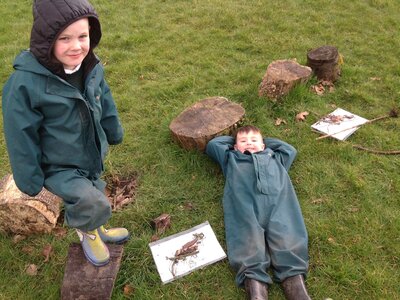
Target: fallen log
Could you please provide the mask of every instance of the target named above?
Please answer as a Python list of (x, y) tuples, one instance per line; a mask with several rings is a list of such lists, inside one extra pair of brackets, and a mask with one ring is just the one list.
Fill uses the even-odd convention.
[(86, 259), (80, 244), (72, 243), (69, 248), (67, 262), (65, 268), (63, 281), (61, 289), (61, 300), (90, 299), (97, 299), (106, 300), (111, 299), (112, 293), (117, 275), (119, 271), (124, 248), (123, 245), (116, 245), (108, 244), (107, 246), (110, 252), (110, 262), (106, 265), (101, 267), (97, 267), (93, 265)]
[(14, 181), (13, 176), (10, 174), (3, 177), (0, 181), (0, 232), (6, 233), (4, 232), (27, 235), (38, 233), (50, 233), (57, 223), (58, 218), (60, 214), (60, 210), (62, 202), (61, 198), (51, 193), (47, 190), (43, 188), (39, 194), (33, 197), (23, 193), (19, 190)]

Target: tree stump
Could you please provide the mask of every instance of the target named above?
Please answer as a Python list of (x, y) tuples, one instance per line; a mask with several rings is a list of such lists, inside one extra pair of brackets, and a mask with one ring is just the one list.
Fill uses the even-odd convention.
[(26, 235), (38, 233), (50, 233), (55, 226), (60, 213), (60, 209), (62, 201), (59, 197), (51, 193), (43, 188), (39, 194), (33, 197), (30, 196), (21, 192), (16, 185), (11, 174), (4, 176), (0, 181), (0, 232), (7, 232)]
[(245, 110), (241, 105), (234, 103), (223, 97), (212, 97), (201, 100), (185, 110), (177, 117), (172, 121), (169, 127), (173, 138), (180, 146), (187, 150), (196, 149), (203, 152), (209, 140), (219, 135), (229, 135), (237, 125), (243, 118), (245, 114)]
[(268, 67), (265, 74), (259, 87), (259, 97), (265, 96), (274, 101), (290, 92), (294, 86), (300, 83), (304, 83), (308, 81), (311, 76), (312, 72), (311, 68), (307, 66), (303, 66), (298, 63), (294, 60), (278, 60), (271, 63)]
[(310, 50), (307, 54), (307, 65), (312, 68), (315, 75), (320, 81), (324, 80), (325, 81), (335, 82), (339, 77), (341, 73), (340, 69), (339, 60), (340, 56), (336, 47), (330, 46), (324, 46)]

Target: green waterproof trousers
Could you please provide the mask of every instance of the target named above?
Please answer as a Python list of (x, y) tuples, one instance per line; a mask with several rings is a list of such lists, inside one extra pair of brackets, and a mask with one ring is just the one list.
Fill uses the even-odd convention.
[(274, 281), (281, 282), (286, 278), (300, 274), (306, 275), (308, 264), (307, 234), (298, 202), (293, 200), (293, 196), (271, 199), (266, 198), (253, 202), (249, 202), (245, 200), (232, 202), (230, 198), (223, 198), (224, 217), (229, 261), (236, 273), (236, 282), (238, 286), (243, 285), (246, 278), (252, 278), (265, 283), (273, 283), (267, 269), (273, 270)]
[(106, 223), (111, 216), (111, 207), (109, 202), (104, 193), (106, 184), (104, 181), (98, 178), (90, 178), (85, 171), (74, 169), (64, 169), (53, 174), (45, 179), (45, 187), (51, 192), (63, 199), (65, 211), (65, 221), (70, 227), (79, 229), (83, 231), (93, 230)]

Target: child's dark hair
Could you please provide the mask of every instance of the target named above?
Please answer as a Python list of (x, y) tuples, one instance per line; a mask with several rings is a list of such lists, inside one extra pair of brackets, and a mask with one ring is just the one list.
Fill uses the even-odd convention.
[(261, 134), (261, 130), (257, 127), (252, 125), (246, 125), (237, 129), (234, 135), (236, 141), (236, 139), (238, 134), (242, 133), (246, 133), (246, 134), (252, 131), (252, 132), (259, 133)]

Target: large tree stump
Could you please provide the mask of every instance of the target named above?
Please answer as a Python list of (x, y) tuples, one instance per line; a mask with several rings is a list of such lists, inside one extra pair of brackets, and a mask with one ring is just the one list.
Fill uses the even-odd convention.
[(340, 56), (336, 47), (330, 46), (324, 46), (310, 50), (307, 54), (307, 65), (312, 68), (313, 71), (318, 80), (322, 81), (322, 80), (334, 82), (338, 79), (341, 73), (340, 69), (339, 60)]
[(306, 66), (302, 66), (294, 60), (278, 60), (271, 63), (268, 67), (265, 74), (259, 87), (259, 97), (265, 96), (274, 101), (290, 92), (294, 86), (300, 83), (304, 83), (308, 81), (311, 76), (312, 72), (311, 68)]
[(33, 197), (23, 193), (16, 186), (12, 175), (7, 175), (0, 180), (0, 232), (8, 232), (27, 235), (37, 233), (49, 233), (55, 226), (60, 213), (60, 209), (62, 201), (61, 199), (43, 188), (39, 194)]
[(245, 112), (244, 108), (241, 105), (234, 103), (223, 97), (212, 97), (201, 100), (185, 110), (177, 117), (172, 121), (169, 127), (173, 138), (180, 146), (187, 150), (196, 149), (204, 151), (208, 141), (218, 135), (231, 134), (237, 123), (243, 119)]

